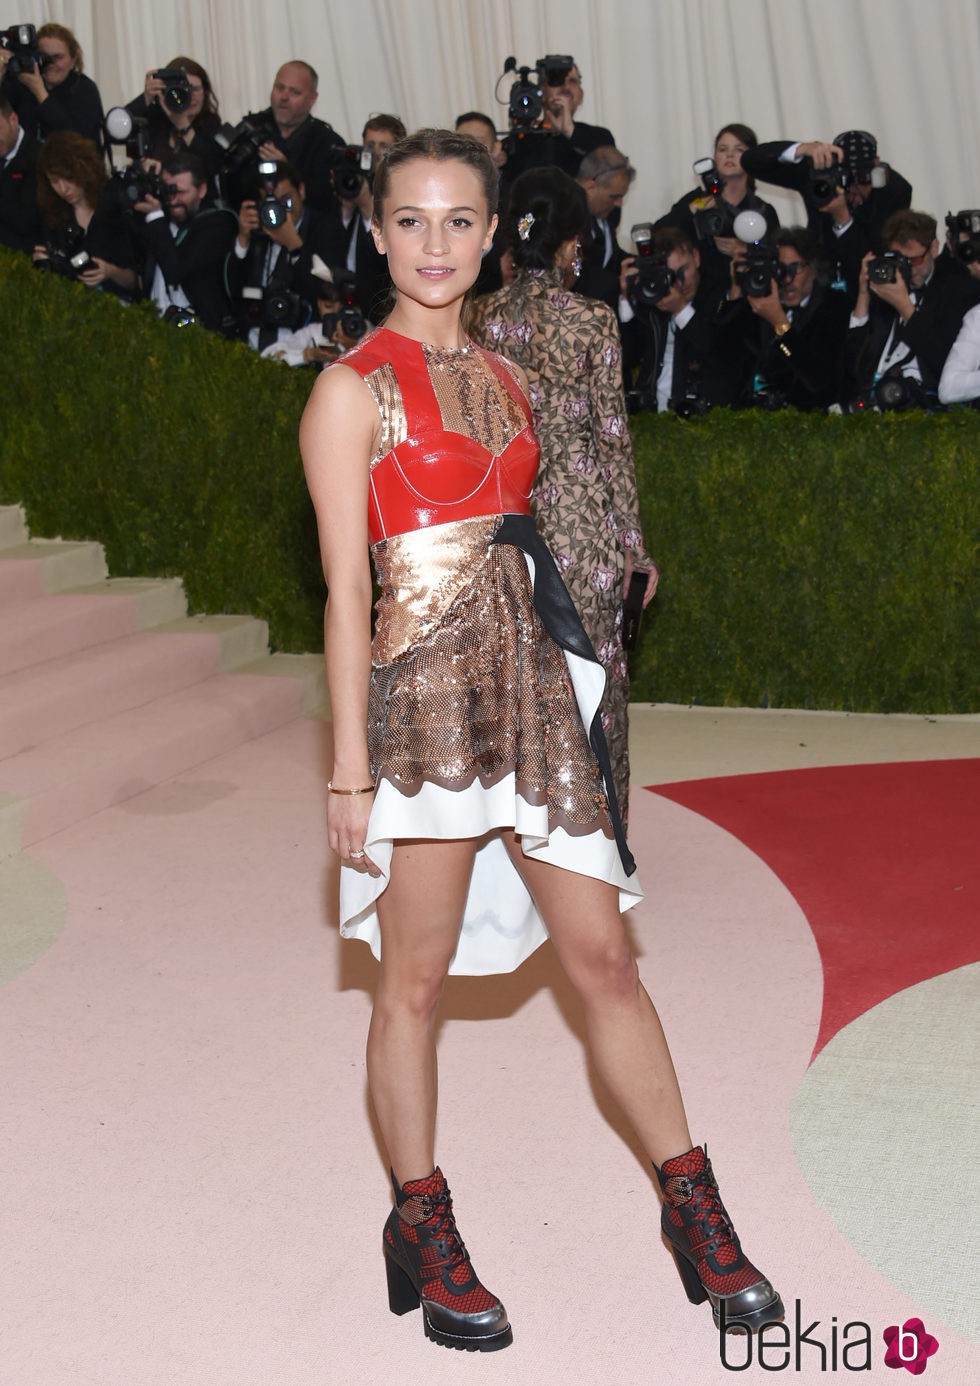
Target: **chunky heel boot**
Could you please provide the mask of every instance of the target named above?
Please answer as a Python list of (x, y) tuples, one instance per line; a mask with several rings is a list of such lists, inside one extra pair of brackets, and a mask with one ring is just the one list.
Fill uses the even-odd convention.
[(784, 1319), (783, 1301), (768, 1280), (746, 1259), (721, 1198), (705, 1148), (698, 1147), (666, 1162), (660, 1170), (654, 1165), (663, 1193), (662, 1229), (673, 1253), (689, 1302), (699, 1304), (710, 1299), (715, 1324), (724, 1330), (755, 1331), (767, 1323)]
[(512, 1332), (504, 1306), (478, 1279), (454, 1221), (450, 1191), (438, 1167), (429, 1178), (407, 1182), (401, 1189), (392, 1175), (396, 1204), (385, 1225), (383, 1239), (390, 1311), (402, 1316), (421, 1304), (425, 1336), (440, 1345), (467, 1351), (494, 1351), (512, 1344)]

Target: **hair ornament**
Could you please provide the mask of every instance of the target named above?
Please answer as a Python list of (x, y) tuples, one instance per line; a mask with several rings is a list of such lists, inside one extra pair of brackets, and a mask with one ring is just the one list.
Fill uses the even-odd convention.
[(518, 235), (522, 241), (528, 241), (531, 230), (536, 220), (535, 216), (532, 212), (528, 212), (520, 218), (517, 224)]

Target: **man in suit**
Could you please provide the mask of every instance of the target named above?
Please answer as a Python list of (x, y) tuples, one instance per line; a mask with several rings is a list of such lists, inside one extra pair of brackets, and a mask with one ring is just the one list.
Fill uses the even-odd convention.
[(207, 205), (208, 181), (203, 163), (190, 151), (174, 155), (161, 166), (161, 175), (166, 191), (165, 205), (149, 195), (133, 209), (142, 216), (135, 222), (136, 233), (145, 255), (143, 278), (144, 293), (156, 303), (163, 316), (172, 310), (193, 310), (204, 327), (231, 335), (236, 328), (224, 276), (225, 260), (238, 228), (233, 212)]
[[(817, 141), (796, 142), (784, 140), (761, 144), (742, 153), (742, 166), (754, 179), (798, 191), (806, 208), (808, 228), (818, 234), (829, 262), (838, 267), (838, 278), (845, 283), (852, 302), (857, 292), (861, 263), (868, 251), (880, 251), (882, 226), (891, 214), (911, 206), (912, 187), (902, 175), (879, 159), (876, 137), (863, 130), (848, 130), (837, 136), (832, 143)], [(843, 184), (832, 174), (835, 169), (844, 174)]]
[(582, 160), (577, 179), (585, 192), (590, 214), (589, 225), (582, 239), (582, 268), (576, 288), (583, 296), (599, 298), (617, 310), (620, 291), (619, 279), (624, 253), (617, 240), (616, 231), (623, 202), (636, 173), (626, 156), (611, 144), (592, 149)]
[(331, 125), (313, 116), (312, 111), (318, 97), (318, 73), (308, 62), (296, 59), (282, 65), (275, 76), (268, 109), (244, 117), (251, 124), (268, 128), (275, 135), (259, 147), (259, 157), (264, 160), (290, 164), (298, 170), (305, 183), (309, 206), (325, 213), (337, 206), (331, 178), (332, 159), (335, 152), (346, 148), (346, 143)]
[(712, 406), (734, 406), (744, 393), (751, 374), (752, 358), (745, 343), (743, 306), (720, 296), (716, 288), (701, 280), (699, 251), (686, 231), (668, 226), (653, 233), (652, 254), (665, 266), (672, 282), (654, 307), (639, 308), (624, 327), (624, 339), (630, 364), (637, 363), (629, 400), (631, 407), (665, 411), (672, 409), (683, 415), (702, 413)]
[(281, 163), (269, 180), (269, 193), (281, 206), (271, 209), (279, 215), (286, 208), (285, 218), (272, 225), (260, 215), (260, 202), (249, 198), (240, 205), (238, 216), (239, 230), (225, 263), (226, 284), (244, 337), (254, 349), (262, 350), (307, 324), (313, 314), (323, 284), (313, 276), (314, 255), (326, 266), (329, 260), (326, 218), (306, 205), (304, 181), (292, 166)]
[(37, 147), (35, 139), (22, 128), (18, 117), (8, 99), (0, 94), (0, 244), (29, 253), (40, 238), (40, 219), (37, 205), (35, 168)]
[[(328, 217), (329, 265), (348, 271), (354, 276), (359, 304), (366, 318), (376, 325), (385, 314), (391, 290), (386, 257), (377, 250), (371, 230), (373, 211), (373, 177), (355, 178), (357, 189), (337, 189), (339, 205)], [(405, 136), (405, 128), (398, 117), (381, 113), (371, 117), (362, 131), (363, 148), (370, 151), (376, 164), (396, 142)]]
[(888, 282), (869, 275), (870, 254), (863, 260), (858, 295), (851, 319), (846, 348), (852, 398), (864, 399), (873, 393), (874, 402), (884, 407), (936, 403), (944, 362), (961, 328), (965, 314), (980, 301), (980, 283), (969, 275), (962, 263), (949, 257), (940, 257), (936, 220), (929, 214), (909, 210), (893, 214), (883, 226), (882, 237), (887, 251), (902, 258), (893, 261), (895, 277)]
[[(771, 280), (769, 295), (744, 297), (744, 303), (757, 321), (748, 321), (747, 340), (755, 357), (753, 377), (747, 397), (740, 402), (774, 408), (787, 405), (803, 410), (824, 409), (840, 401), (843, 388), (843, 350), (849, 323), (848, 295), (829, 286), (828, 268), (817, 237), (803, 226), (781, 228), (771, 240), (780, 268), (780, 277)], [(729, 293), (732, 301), (743, 297), (736, 281)]]

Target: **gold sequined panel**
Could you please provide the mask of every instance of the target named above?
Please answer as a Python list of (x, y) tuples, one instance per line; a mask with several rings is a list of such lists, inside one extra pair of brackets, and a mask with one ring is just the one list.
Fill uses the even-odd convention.
[[(524, 413), (476, 349), (446, 350), (423, 346), (430, 377), (445, 429), (474, 439), (494, 455), (499, 455), (528, 422)], [(408, 422), (396, 375), (389, 363), (368, 374), (366, 381), (377, 402), (382, 422), (381, 436), (374, 462), (378, 461), (408, 436)]]
[(375, 664), (386, 664), (402, 655), (413, 645), (428, 638), (450, 604), (472, 583), (480, 567), (486, 562), (488, 549), (501, 517), (483, 516), (396, 535), (373, 546), (372, 552), (380, 595), (376, 605), (376, 621), (372, 655)]
[(611, 836), (606, 801), (598, 768), (586, 737), (562, 652), (544, 631), (532, 603), (530, 581), (523, 553), (511, 545), (493, 545), (470, 583), (451, 604), (427, 638), (390, 664), (373, 668), (368, 731), (373, 773), (389, 780), (404, 794), (415, 794), (425, 782), (460, 790), (479, 780), (488, 787), (513, 771), (518, 792), (531, 803), (548, 805), (550, 823), (577, 835), (599, 830)]

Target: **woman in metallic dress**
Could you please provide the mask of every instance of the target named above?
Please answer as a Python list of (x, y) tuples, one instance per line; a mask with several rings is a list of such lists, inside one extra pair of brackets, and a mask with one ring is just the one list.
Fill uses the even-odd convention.
[[(438, 1344), (473, 1351), (495, 1351), (513, 1340), (502, 1300), (479, 1280), (457, 1229), (449, 1189), (435, 1161), (437, 1007), (447, 972), (506, 972), (548, 935), (583, 1004), (591, 1059), (653, 1160), (665, 1196), (662, 1221), (690, 1299), (711, 1299), (715, 1316), (751, 1329), (782, 1315), (780, 1297), (741, 1253), (702, 1147), (692, 1147), (679, 1088), (657, 1013), (641, 983), (621, 912), (640, 895), (616, 812), (599, 718), (602, 672), (528, 512), (537, 454), (522, 373), (467, 339), (460, 312), (495, 229), (496, 172), (486, 151), (473, 141), (444, 131), (421, 131), (396, 145), (380, 164), (375, 183), (374, 241), (388, 259), (397, 301), (385, 324), (319, 377), (303, 420), (300, 443), (318, 522), (326, 582), (325, 654), (333, 717), (334, 761), (328, 804), (328, 842), (341, 860), (341, 931), (368, 941), (380, 959), (367, 1051), (370, 1094), (391, 1165), (394, 1205), (382, 1231), (390, 1309), (400, 1315), (421, 1306), (424, 1333)], [(370, 551), (381, 592), (372, 642)]]

